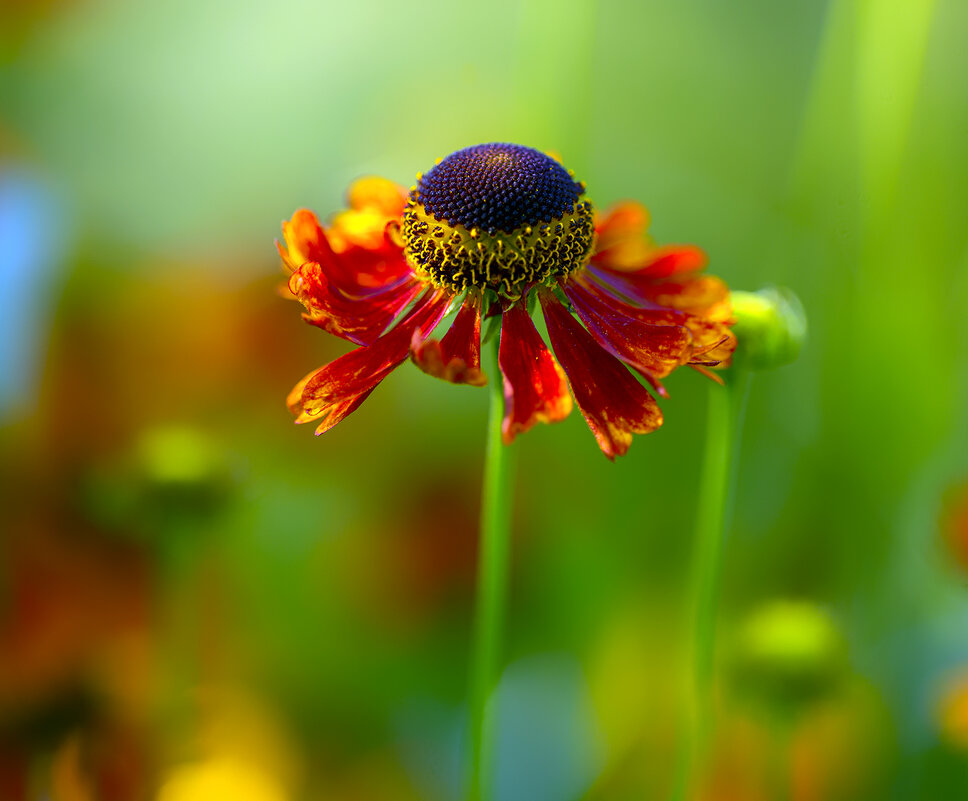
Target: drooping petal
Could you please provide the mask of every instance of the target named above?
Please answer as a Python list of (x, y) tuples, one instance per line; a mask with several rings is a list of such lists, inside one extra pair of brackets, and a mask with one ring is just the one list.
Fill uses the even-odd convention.
[(504, 311), (499, 349), (499, 364), (503, 379), (505, 402), (505, 415), (502, 426), (504, 444), (510, 444), (518, 434), (525, 432), (539, 422), (553, 423), (563, 419), (571, 412), (572, 401), (565, 375), (534, 326), (522, 300)]
[(322, 419), (321, 428), (326, 430), (357, 408), (369, 393), (406, 358), (413, 341), (427, 336), (445, 315), (451, 298), (446, 292), (428, 289), (403, 320), (368, 346), (360, 347), (329, 363), (302, 380), (290, 394), (290, 407), (298, 411), (297, 422)]
[(428, 339), (412, 344), (411, 357), (416, 365), (426, 373), (453, 383), (486, 386), (487, 378), (481, 369), (481, 319), (480, 300), (477, 294), (471, 293), (461, 308), (450, 328), (442, 340)]
[(666, 376), (683, 363), (688, 362), (692, 354), (693, 337), (689, 328), (659, 313), (651, 312), (653, 320), (644, 319), (650, 314), (645, 310), (638, 310), (614, 298), (606, 299), (579, 280), (567, 281), (563, 288), (578, 315), (599, 344), (614, 355), (649, 378)]
[[(603, 282), (597, 273), (590, 271), (591, 281), (588, 274), (578, 277), (577, 282), (583, 291), (593, 297), (602, 312), (624, 317), (631, 317), (651, 325), (675, 325), (687, 329), (691, 336), (690, 346), (681, 352), (679, 364), (698, 362), (715, 364), (728, 357), (735, 346), (735, 338), (725, 323), (675, 308), (660, 305), (651, 301), (635, 301), (628, 303), (617, 295), (613, 282)], [(576, 305), (576, 310), (585, 322), (589, 322)], [(624, 359), (623, 353), (617, 352), (617, 356)], [(566, 287), (566, 292), (571, 285), (571, 281)], [(588, 326), (594, 332), (593, 325)]]
[(711, 275), (687, 276), (672, 280), (657, 280), (642, 273), (619, 273), (590, 266), (587, 271), (614, 292), (644, 307), (674, 309), (718, 322), (725, 322), (731, 319), (731, 310), (728, 287), (721, 279)]
[(390, 284), (374, 289), (358, 288), (355, 294), (351, 294), (340, 285), (332, 281), (320, 265), (309, 261), (291, 275), (288, 289), (306, 308), (303, 319), (335, 335), (363, 345), (370, 344), (381, 335), (396, 316), (419, 294), (422, 284), (409, 274)]
[(662, 425), (662, 414), (654, 399), (619, 360), (602, 348), (560, 302), (549, 292), (539, 294), (551, 344), (567, 375), (579, 406), (603, 453), (610, 459), (627, 452), (634, 434), (651, 432)]
[(312, 415), (302, 410), (302, 395), (308, 381), (315, 375), (316, 371), (312, 371), (292, 389), (287, 398), (287, 405), (290, 411), (295, 417), (295, 423), (300, 424), (312, 421), (319, 422), (314, 433), (318, 436), (329, 430), (360, 406), (372, 392), (371, 390), (343, 401), (332, 404), (323, 414), (317, 413)]

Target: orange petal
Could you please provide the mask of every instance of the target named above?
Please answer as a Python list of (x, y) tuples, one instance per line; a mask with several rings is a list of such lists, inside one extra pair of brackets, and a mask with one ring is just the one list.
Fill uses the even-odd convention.
[(650, 215), (645, 206), (635, 201), (624, 201), (611, 208), (597, 226), (597, 242), (593, 262), (611, 269), (622, 270), (635, 269), (647, 260), (655, 245), (646, 232), (650, 223)]
[(312, 261), (328, 267), (333, 262), (334, 254), (329, 242), (315, 214), (307, 209), (300, 209), (295, 212), (290, 220), (283, 222), (282, 228), (287, 250), (284, 251), (281, 245), (277, 243), (279, 251), (290, 270), (296, 270), (306, 262)]
[(407, 192), (403, 187), (387, 179), (377, 176), (368, 176), (355, 180), (349, 187), (347, 194), (347, 200), (350, 208), (356, 210), (371, 209), (381, 213), (385, 216), (396, 218), (401, 216), (407, 199)]

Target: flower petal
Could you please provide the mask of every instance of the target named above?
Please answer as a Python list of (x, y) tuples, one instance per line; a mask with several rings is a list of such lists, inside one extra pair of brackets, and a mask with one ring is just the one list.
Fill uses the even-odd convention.
[(353, 246), (373, 250), (381, 248), (384, 244), (384, 232), (388, 223), (401, 218), (407, 198), (405, 189), (392, 181), (376, 176), (369, 176), (354, 181), (347, 193), (348, 208), (335, 216), (330, 230), (334, 248), (338, 253)]
[[(307, 422), (325, 414), (326, 430), (355, 409), (369, 393), (406, 358), (415, 336), (426, 337), (445, 315), (451, 299), (446, 292), (428, 289), (404, 319), (370, 345), (358, 348), (329, 363), (302, 380), (290, 394), (290, 407), (300, 411), (296, 422)], [(330, 424), (332, 417), (338, 418)]]
[(289, 281), (289, 290), (306, 308), (303, 318), (308, 322), (338, 336), (363, 345), (370, 344), (381, 335), (392, 321), (420, 292), (422, 284), (408, 274), (394, 283), (373, 289), (365, 289), (357, 286), (355, 295), (331, 280), (320, 265), (309, 261), (292, 274)]
[(637, 274), (655, 279), (663, 278), (675, 275), (696, 272), (705, 268), (708, 264), (708, 257), (704, 250), (695, 245), (667, 245), (655, 248), (649, 255), (647, 261), (638, 267)]
[(405, 188), (394, 182), (379, 176), (365, 176), (354, 181), (350, 186), (347, 192), (347, 201), (350, 208), (355, 210), (370, 209), (381, 212), (387, 217), (396, 218), (401, 216), (407, 201), (407, 192)]
[(313, 212), (300, 208), (291, 219), (282, 224), (286, 247), (276, 244), (288, 272), (295, 272), (307, 262), (314, 262), (320, 266), (330, 283), (337, 285), (349, 294), (382, 288), (412, 274), (401, 247), (390, 242), (385, 235), (387, 219), (381, 215), (375, 235), (361, 234), (360, 243), (350, 242), (334, 228), (325, 233)]
[(633, 269), (645, 261), (655, 245), (646, 233), (650, 222), (650, 214), (644, 205), (636, 201), (623, 201), (610, 208), (596, 225), (597, 241), (593, 262), (602, 266), (618, 270)]
[[(726, 323), (668, 306), (663, 306), (651, 301), (635, 301), (628, 303), (618, 296), (613, 282), (608, 280), (609, 276), (603, 279), (595, 270), (576, 279), (583, 289), (594, 296), (601, 308), (608, 311), (615, 311), (626, 317), (633, 317), (651, 325), (675, 325), (687, 328), (691, 335), (691, 344), (681, 355), (679, 364), (697, 362), (719, 362), (727, 359), (735, 347), (735, 338)], [(671, 298), (657, 293), (656, 297), (690, 306), (689, 298)], [(616, 353), (620, 358), (624, 358), (622, 353)], [(588, 320), (578, 311), (587, 324)], [(597, 279), (589, 281), (589, 275)], [(659, 286), (669, 287), (668, 283)]]
[(650, 217), (648, 210), (640, 203), (633, 201), (624, 201), (612, 207), (597, 226), (597, 247), (591, 263), (595, 266), (620, 273), (634, 273), (653, 278), (662, 278), (677, 274), (699, 271), (706, 266), (708, 259), (704, 251), (694, 245), (670, 245), (658, 247), (647, 233)]
[(282, 227), (286, 248), (277, 242), (277, 246), (284, 262), (291, 272), (296, 270), (305, 263), (311, 261), (322, 265), (327, 269), (333, 269), (335, 265), (335, 255), (316, 215), (308, 209), (300, 209), (295, 212), (290, 220), (283, 222)]
[(592, 336), (550, 292), (544, 291), (540, 296), (551, 343), (556, 355), (568, 376), (577, 402), (603, 453), (610, 459), (627, 452), (634, 433), (649, 433), (662, 425), (662, 414), (654, 399), (617, 358), (598, 345)]
[(411, 350), (411, 357), (416, 365), (426, 373), (453, 383), (485, 386), (488, 378), (481, 370), (481, 320), (479, 296), (472, 293), (468, 297), (442, 340), (426, 339), (421, 342), (415, 342)]
[(615, 356), (648, 377), (664, 377), (682, 364), (688, 362), (692, 354), (693, 335), (686, 326), (664, 318), (661, 314), (652, 313), (656, 319), (650, 321), (642, 318), (650, 312), (635, 309), (615, 298), (605, 300), (605, 296), (592, 290), (579, 279), (567, 282), (563, 288), (578, 315), (599, 344)]
[(641, 273), (619, 273), (590, 265), (588, 272), (611, 291), (647, 308), (665, 308), (674, 309), (719, 322), (728, 322), (732, 317), (728, 288), (722, 280), (712, 275), (688, 276), (673, 280), (656, 280)]
[(565, 375), (534, 327), (523, 300), (504, 311), (499, 350), (499, 364), (503, 379), (505, 402), (505, 415), (502, 426), (504, 444), (510, 444), (518, 434), (525, 432), (539, 422), (554, 423), (567, 416), (573, 407)]

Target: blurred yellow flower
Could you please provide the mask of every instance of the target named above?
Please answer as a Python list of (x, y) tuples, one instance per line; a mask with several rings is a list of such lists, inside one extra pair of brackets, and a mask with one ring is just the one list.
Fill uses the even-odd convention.
[(938, 720), (942, 737), (948, 742), (955, 747), (968, 752), (968, 669), (949, 680), (943, 689), (938, 707)]
[(233, 757), (221, 756), (199, 763), (181, 766), (173, 770), (158, 794), (157, 801), (214, 801), (221, 799), (236, 801), (286, 801), (287, 796), (277, 781), (256, 767)]

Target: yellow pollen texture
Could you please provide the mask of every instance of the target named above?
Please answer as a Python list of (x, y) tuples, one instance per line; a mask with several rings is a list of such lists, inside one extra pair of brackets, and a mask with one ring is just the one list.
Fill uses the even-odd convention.
[(499, 230), (491, 232), (435, 219), (417, 201), (411, 200), (404, 212), (401, 231), (407, 259), (416, 273), (427, 278), (436, 286), (450, 289), (456, 293), (471, 288), (490, 289), (503, 296), (517, 297), (526, 285), (545, 282), (584, 267), (592, 255), (595, 236), (592, 204), (587, 200), (576, 202), (573, 212), (564, 212), (559, 219), (519, 227), (509, 233)]

